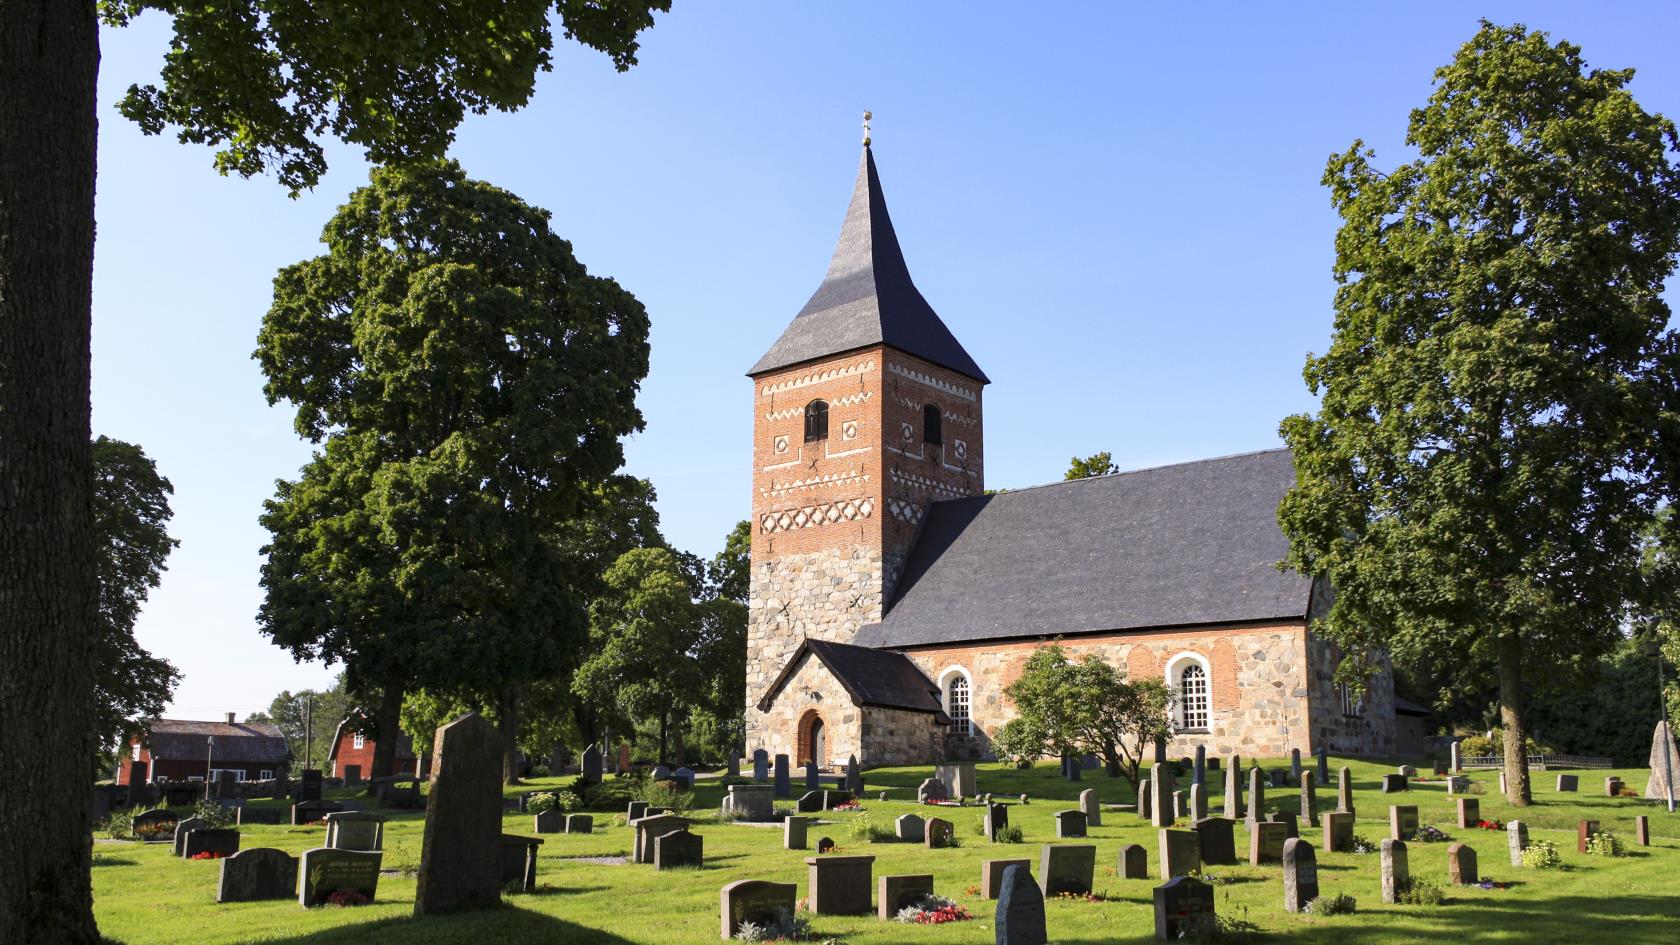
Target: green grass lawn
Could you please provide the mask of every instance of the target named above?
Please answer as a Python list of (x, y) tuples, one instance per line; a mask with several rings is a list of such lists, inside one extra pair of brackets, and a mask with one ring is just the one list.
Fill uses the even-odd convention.
[[(1554, 794), (1555, 774), (1536, 772), (1537, 803), (1519, 813), (1496, 795), (1497, 773), (1475, 772), (1483, 818), (1529, 822), (1531, 838), (1553, 840), (1562, 852), (1566, 870), (1534, 871), (1510, 867), (1504, 831), (1458, 830), (1444, 782), (1418, 784), (1406, 796), (1382, 796), (1377, 779), (1393, 767), (1354, 762), (1357, 833), (1376, 840), (1385, 835), (1390, 800), (1419, 805), (1422, 820), (1477, 849), (1482, 875), (1516, 884), (1505, 891), (1446, 886), (1446, 843), (1409, 843), (1411, 875), (1440, 883), (1449, 896), (1442, 906), (1382, 906), (1377, 855), (1317, 854), (1322, 895), (1348, 893), (1359, 900), (1355, 915), (1317, 918), (1283, 912), (1281, 867), (1215, 866), (1217, 908), (1300, 942), (1399, 943), (1418, 941), (1574, 943), (1613, 930), (1615, 945), (1680, 942), (1680, 821), (1651, 802), (1600, 797), (1603, 775), (1615, 773), (1642, 790), (1645, 771), (1581, 772), (1581, 793)], [(712, 822), (722, 788), (700, 782), (696, 805), (706, 848), (705, 869), (657, 872), (650, 866), (597, 864), (577, 858), (629, 855), (633, 832), (600, 813), (592, 836), (546, 835), (537, 893), (507, 896), (501, 909), (420, 921), (410, 918), (415, 887), (413, 873), (382, 875), (376, 903), (365, 907), (301, 909), (293, 900), (219, 905), (214, 900), (219, 863), (175, 860), (166, 845), (98, 843), (94, 871), (95, 908), (102, 933), (126, 945), (157, 943), (461, 943), (467, 945), (506, 943), (693, 943), (717, 941), (719, 887), (745, 877), (796, 883), (806, 895), (806, 851), (783, 851), (779, 829)], [(1079, 783), (1060, 780), (1052, 763), (1021, 772), (986, 763), (979, 767), (979, 788), (1010, 800), (1010, 824), (1024, 828), (1026, 843), (993, 845), (980, 838), (977, 808), (935, 810), (913, 804), (914, 786), (932, 773), (928, 767), (867, 771), (864, 813), (824, 815), (834, 822), (813, 825), (810, 837), (832, 836), (845, 854), (875, 855), (874, 874), (933, 873), (938, 893), (955, 898), (976, 918), (940, 926), (907, 926), (866, 917), (814, 917), (815, 931), (853, 943), (991, 943), (993, 904), (972, 893), (985, 858), (1031, 858), (1054, 837), (1052, 814), (1072, 806), (1080, 788), (1096, 787), (1106, 803), (1132, 803), (1130, 787), (1092, 771)], [(1152, 941), (1151, 893), (1158, 880), (1119, 880), (1114, 869), (1121, 846), (1137, 842), (1147, 847), (1152, 875), (1158, 866), (1156, 832), (1129, 811), (1110, 810), (1087, 841), (1098, 846), (1097, 890), (1105, 902), (1052, 901), (1046, 905), (1050, 940), (1058, 945)], [(918, 845), (854, 841), (848, 828), (856, 816), (887, 825), (906, 812), (944, 816), (956, 825), (960, 848), (929, 851)], [(399, 812), (386, 827), (386, 869), (418, 868), (423, 815)], [(241, 848), (272, 846), (295, 853), (321, 844), (324, 827), (245, 826)], [(1575, 853), (1575, 823), (1592, 818), (1624, 838), (1632, 855), (1614, 860)], [(1634, 815), (1652, 816), (1652, 847), (1632, 847)], [(1268, 809), (1297, 810), (1297, 793), (1292, 789), (1267, 789)], [(529, 816), (508, 813), (504, 831), (532, 835)], [(1334, 807), (1334, 784), (1319, 790), (1320, 810)], [(1211, 772), (1212, 807), (1217, 814), (1222, 778)], [(1235, 830), (1240, 853), (1246, 850), (1246, 830)], [(881, 788), (900, 800), (876, 801)], [(1032, 799), (1024, 808), (1013, 799), (1023, 792)], [(1317, 829), (1302, 834), (1320, 848)]]

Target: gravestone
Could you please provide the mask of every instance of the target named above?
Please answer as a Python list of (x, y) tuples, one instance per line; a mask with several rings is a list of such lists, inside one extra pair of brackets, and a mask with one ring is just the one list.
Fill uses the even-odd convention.
[(1556, 787), (1556, 792), (1577, 792), (1579, 780), (1577, 775), (1561, 774), (1557, 776)]
[(917, 790), (917, 797), (918, 803), (926, 803), (930, 801), (943, 801), (948, 799), (949, 795), (946, 785), (937, 778), (928, 778), (921, 782)]
[(383, 853), (317, 848), (304, 851), (299, 865), (296, 892), (300, 905), (308, 907), (325, 902), (336, 893), (356, 896), (370, 902), (375, 899)]
[(1598, 820), (1582, 820), (1578, 822), (1577, 835), (1577, 853), (1586, 854), (1590, 838), (1599, 831), (1600, 827)]
[(905, 907), (911, 906), (934, 894), (934, 880), (932, 874), (905, 874), (879, 877), (877, 893), (877, 913), (879, 921), (890, 921), (896, 918), (898, 912)]
[(927, 820), (925, 824), (925, 831), (924, 842), (927, 849), (937, 849), (949, 847), (954, 834), (952, 823), (941, 818), (934, 817)]
[(1047, 898), (1064, 892), (1081, 895), (1091, 893), (1095, 869), (1096, 847), (1092, 845), (1046, 844), (1041, 847), (1040, 866), (1040, 882), (1043, 893)]
[(988, 839), (995, 842), (998, 832), (1005, 829), (1009, 826), (1009, 815), (1007, 806), (1000, 803), (987, 803), (984, 818), (984, 829)]
[(1650, 846), (1649, 825), (1649, 817), (1645, 815), (1639, 815), (1635, 817), (1635, 843), (1639, 846)]
[(822, 856), (804, 859), (808, 869), (808, 910), (815, 915), (855, 915), (871, 913), (872, 875), (873, 856)]
[(774, 793), (777, 798), (788, 798), (792, 796), (789, 769), (789, 760), (786, 754), (776, 754), (774, 760)]
[(970, 797), (978, 792), (975, 765), (971, 763), (952, 763), (936, 765), (934, 777), (947, 786), (951, 797)]
[(626, 820), (627, 824), (647, 815), (649, 804), (645, 801), (634, 800), (627, 803)]
[(1527, 825), (1517, 820), (1510, 820), (1506, 824), (1508, 849), (1511, 865), (1515, 867), (1522, 867), (1522, 855), (1529, 845)]
[(1137, 813), (1142, 820), (1153, 820), (1153, 815), (1151, 810), (1153, 801), (1153, 792), (1151, 778), (1141, 778), (1138, 784), (1137, 793)]
[(1476, 852), (1464, 843), (1453, 843), (1448, 846), (1448, 871), (1449, 883), (1453, 885), (1476, 885), (1479, 881), (1479, 875)]
[(1271, 822), (1283, 824), (1286, 828), (1285, 833), (1286, 838), (1295, 838), (1299, 836), (1298, 824), (1296, 814), (1292, 812), (1277, 811), (1270, 813), (1266, 819)]
[(1338, 787), (1337, 810), (1344, 813), (1355, 814), (1353, 794), (1351, 769), (1344, 766), (1338, 771)]
[(292, 806), (292, 812), (291, 821), (293, 826), (312, 824), (318, 821), (324, 821), (329, 814), (347, 810), (343, 804), (327, 801), (316, 800), (297, 803)]
[(235, 809), (235, 824), (240, 826), (249, 825), (280, 825), (286, 822), (290, 815), (290, 810), (275, 808), (256, 808), (247, 806)]
[(437, 730), (433, 750), (432, 786), (428, 795), (414, 908), (416, 917), (496, 905), (501, 900), (501, 855), (502, 739), (491, 723), (476, 713), (469, 713)]
[(328, 848), (367, 851), (382, 851), (383, 830), (386, 816), (377, 813), (354, 811), (344, 811), (326, 814), (327, 830), (325, 844)]
[(805, 786), (807, 791), (821, 791), (821, 786), (819, 768), (817, 763), (814, 759), (806, 762), (805, 767)]
[(528, 893), (536, 890), (538, 848), (545, 840), (514, 835), (501, 834), (499, 848), (499, 877), (503, 888), (516, 884), (518, 891)]
[(1242, 788), (1242, 777), (1239, 758), (1233, 756), (1231, 765), (1225, 772), (1224, 817), (1233, 820), (1243, 819), (1245, 813)]
[(1397, 773), (1408, 781), (1417, 777), (1418, 773), (1416, 767), (1408, 764), (1398, 766)]
[(1207, 785), (1199, 783), (1193, 783), (1190, 788), (1189, 797), (1189, 816), (1192, 822), (1206, 819), (1209, 813), (1207, 798)]
[(680, 828), (655, 838), (653, 864), (656, 870), (661, 870), (678, 867), (703, 867), (703, 858), (704, 845), (702, 836)]
[(796, 816), (788, 816), (783, 820), (784, 834), (784, 849), (795, 850), (802, 850), (807, 849), (807, 818)]
[(773, 787), (765, 784), (737, 784), (728, 786), (728, 795), (725, 799), (725, 809), (733, 811), (736, 815), (749, 820), (768, 821), (774, 817), (774, 802)]
[(322, 797), (323, 780), (321, 771), (317, 769), (305, 769), (300, 774), (295, 797), (296, 802), (305, 802), (320, 801)]
[(1605, 797), (1619, 797), (1622, 791), (1624, 784), (1621, 778), (1613, 776), (1604, 778)]
[(591, 783), (599, 783), (603, 776), (603, 765), (602, 752), (598, 745), (592, 743), (584, 749), (581, 759), (581, 775), (584, 780)]
[(563, 774), (569, 753), (563, 744), (557, 742), (551, 750), (549, 761), (549, 772), (551, 776), (557, 777)]
[(1207, 758), (1205, 745), (1197, 745), (1195, 751), (1193, 765), (1192, 786), (1205, 785), (1205, 777)]
[(795, 802), (795, 810), (800, 813), (815, 813), (825, 810), (823, 791), (813, 790), (808, 791)]
[(1316, 751), (1317, 769), (1317, 779), (1319, 783), (1328, 786), (1330, 782), (1330, 773), (1328, 761), (1328, 753), (1327, 748), (1322, 746)]
[(1467, 793), (1470, 789), (1471, 779), (1461, 775), (1450, 775), (1447, 779), (1447, 793), (1450, 795), (1461, 795)]
[(1157, 828), (1170, 827), (1175, 823), (1177, 811), (1173, 798), (1174, 786), (1174, 776), (1170, 767), (1164, 764), (1155, 764), (1151, 770), (1151, 824)]
[(375, 796), (378, 806), (383, 808), (418, 809), (423, 804), (419, 779), (411, 775), (400, 775), (386, 778), (375, 779)]
[(1270, 769), (1267, 773), (1267, 781), (1270, 787), (1284, 787), (1289, 784), (1288, 773), (1281, 769)]
[(1264, 821), (1253, 821), (1249, 823), (1250, 833), (1250, 842), (1249, 863), (1256, 866), (1280, 860), (1284, 843), (1288, 838), (1286, 825), (1280, 822)]
[(617, 773), (629, 773), (632, 767), (630, 746), (627, 744), (619, 744), (616, 754), (617, 768)]
[(1082, 778), (1082, 770), (1077, 759), (1070, 756), (1066, 756), (1063, 761), (1063, 774), (1066, 779), (1072, 781), (1080, 781)]
[(1238, 861), (1234, 838), (1234, 830), (1235, 822), (1226, 817), (1202, 818), (1194, 823), (1194, 827), (1199, 839), (1199, 855), (1202, 862), (1211, 865), (1235, 865)]
[(655, 765), (650, 777), (655, 782), (671, 780), (671, 770), (667, 764), (660, 763)]
[(1055, 816), (1055, 834), (1058, 839), (1081, 838), (1087, 836), (1086, 823), (1083, 813), (1077, 810), (1059, 811)]
[(1449, 772), (1455, 774), (1463, 770), (1462, 759), (1462, 750), (1459, 742), (1456, 740), (1451, 743), (1449, 751)]
[(846, 768), (846, 789), (856, 795), (861, 795), (864, 789), (864, 784), (860, 765), (855, 754), (848, 756)]
[(1382, 793), (1400, 793), (1409, 790), (1409, 784), (1405, 776), (1397, 774), (1386, 774), (1382, 776)]
[(1217, 757), (1212, 757), (1208, 759), (1208, 769), (1215, 771), (1221, 770), (1221, 760)]
[(1019, 866), (1025, 871), (1030, 871), (1031, 861), (1027, 859), (997, 859), (983, 861), (980, 885), (986, 899), (996, 900), (1001, 893), (1003, 873), (1008, 867)]
[(1475, 828), (1480, 821), (1479, 810), (1479, 800), (1474, 797), (1457, 797), (1456, 802), (1456, 826), (1462, 829)]
[(184, 856), (186, 837), (191, 831), (208, 827), (208, 822), (198, 817), (188, 817), (177, 822), (174, 827), (172, 839), (172, 852), (174, 856), (179, 857)]
[(1148, 879), (1147, 852), (1141, 844), (1127, 844), (1120, 850), (1117, 867), (1117, 874), (1120, 879)]
[(208, 853), (218, 857), (230, 856), (239, 851), (240, 841), (240, 831), (233, 828), (196, 828), (185, 834), (182, 857), (189, 859), (199, 855)]
[(741, 760), (739, 756), (735, 751), (730, 751), (728, 759), (726, 776), (730, 778), (736, 778), (740, 776), (741, 772)]
[(565, 814), (557, 809), (549, 809), (535, 815), (533, 829), (536, 834), (555, 834), (563, 832), (565, 825)]
[(1500, 770), (1498, 777), (1498, 791), (1501, 796), (1506, 796), (1508, 792), (1507, 785), (1506, 776), (1503, 770)]
[(1249, 791), (1246, 820), (1252, 823), (1263, 820), (1265, 816), (1264, 802), (1265, 790), (1265, 783), (1262, 770), (1257, 766), (1250, 769), (1248, 787)]
[(1310, 827), (1318, 826), (1318, 815), (1316, 797), (1316, 788), (1314, 772), (1309, 771), (1302, 771), (1299, 779), (1300, 789), (1299, 795), (1300, 805), (1299, 815), (1303, 826)]
[(1648, 762), (1650, 774), (1643, 796), (1647, 799), (1665, 799), (1670, 796), (1669, 790), (1672, 786), (1676, 793), (1680, 793), (1680, 785), (1670, 785), (1670, 779), (1680, 779), (1680, 745), (1677, 745), (1666, 720), (1658, 723), (1653, 731), (1652, 746)]
[(180, 820), (178, 815), (166, 809), (159, 808), (142, 812), (133, 816), (131, 829), (137, 839), (147, 842), (164, 842), (173, 844)]
[(1012, 864), (1003, 870), (994, 918), (995, 939), (996, 945), (1047, 945), (1044, 903), (1043, 893), (1026, 865)]
[(761, 927), (775, 921), (779, 912), (794, 913), (797, 899), (797, 886), (792, 883), (779, 883), (750, 879), (735, 881), (722, 887), (720, 893), (721, 939), (733, 941), (743, 923), (752, 923)]
[(1403, 841), (1385, 837), (1380, 844), (1381, 884), (1381, 901), (1390, 904), (1396, 903), (1398, 894), (1405, 891), (1409, 884), (1409, 876), (1407, 846)]
[(916, 814), (905, 814), (898, 817), (895, 822), (895, 834), (900, 841), (918, 843), (925, 842), (925, 821)]
[(1194, 830), (1183, 830), (1163, 828), (1159, 832), (1159, 846), (1160, 874), (1163, 881), (1179, 876), (1200, 872), (1202, 863), (1199, 832)]
[(1084, 814), (1087, 826), (1101, 826), (1101, 808), (1097, 790), (1093, 788), (1082, 790), (1079, 795), (1079, 810)]
[(854, 798), (852, 792), (840, 790), (826, 790), (822, 791), (823, 799), (823, 810), (832, 810), (853, 802)]
[(683, 766), (672, 772), (672, 779), (678, 786), (682, 790), (687, 791), (693, 789), (695, 773), (691, 767)]
[[(753, 751), (753, 780), (760, 782), (768, 780), (769, 776), (769, 755), (765, 749), (760, 748)], [(741, 881), (745, 882), (757, 882), (755, 881)], [(772, 885), (782, 885), (780, 884), (768, 884)]]
[(634, 830), (633, 862), (650, 865), (653, 861), (653, 840), (674, 830), (687, 829), (690, 824), (688, 819), (670, 813), (662, 813), (645, 816), (629, 824)]
[(1410, 840), (1415, 838), (1420, 825), (1418, 807), (1414, 805), (1391, 805), (1390, 810), (1390, 835), (1393, 840)]
[(237, 852), (222, 860), (216, 898), (217, 903), (286, 899), (296, 895), (298, 884), (298, 859), (282, 851), (270, 848), (253, 848)]
[(1156, 941), (1174, 941), (1197, 934), (1207, 927), (1215, 915), (1213, 887), (1193, 877), (1181, 876), (1169, 880), (1153, 890)]
[(565, 815), (564, 832), (568, 834), (577, 834), (586, 835), (592, 833), (593, 823), (593, 817), (589, 814), (576, 813)]
[(1319, 894), (1315, 852), (1311, 844), (1298, 838), (1285, 840), (1282, 856), (1284, 880), (1284, 893), (1285, 911), (1293, 913), (1300, 912), (1306, 904), (1317, 898)]

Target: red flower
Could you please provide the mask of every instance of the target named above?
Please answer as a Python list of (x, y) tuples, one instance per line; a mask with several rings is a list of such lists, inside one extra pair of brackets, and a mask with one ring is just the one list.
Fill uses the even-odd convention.
[(191, 856), (189, 859), (194, 860), (211, 860), (223, 858), (223, 854), (210, 851), (202, 851)]

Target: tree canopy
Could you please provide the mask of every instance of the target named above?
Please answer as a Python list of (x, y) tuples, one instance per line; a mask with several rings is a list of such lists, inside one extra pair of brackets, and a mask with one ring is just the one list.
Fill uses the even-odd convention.
[(1486, 24), (1437, 75), (1428, 103), (1412, 112), (1406, 140), (1419, 156), (1384, 173), (1361, 142), (1331, 159), (1323, 178), (1338, 214), (1334, 332), (1328, 353), (1308, 358), (1304, 379), (1323, 400), (1318, 414), (1288, 417), (1280, 431), (1294, 452), (1298, 481), (1279, 508), (1293, 569), (1330, 578), (1338, 594), (1320, 628), (1348, 653), (1341, 676), (1359, 684), (1384, 648), (1400, 661), (1430, 660), (1499, 678), (1510, 800), (1526, 804), (1524, 679), (1601, 654), (1616, 642), (1630, 603), (1642, 597), (1639, 538), (1675, 484), (1680, 356), (1661, 291), (1680, 247), (1680, 176), (1671, 160), (1677, 133), (1669, 119), (1645, 112), (1627, 90), (1632, 71), (1587, 69), (1577, 47), (1525, 29)]
[(1071, 481), (1086, 478), (1106, 476), (1118, 472), (1118, 468), (1112, 461), (1111, 452), (1103, 451), (1084, 458), (1074, 456), (1070, 461), (1070, 466), (1064, 476), (1064, 481)]

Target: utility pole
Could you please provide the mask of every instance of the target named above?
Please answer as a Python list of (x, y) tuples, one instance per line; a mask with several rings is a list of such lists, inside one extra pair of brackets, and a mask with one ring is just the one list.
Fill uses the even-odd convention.
[(1665, 792), (1667, 809), (1670, 814), (1675, 812), (1675, 798), (1672, 761), (1670, 757), (1673, 740), (1672, 726), (1669, 724), (1666, 700), (1666, 687), (1663, 668), (1663, 655), (1659, 644), (1656, 648), (1656, 658), (1659, 682), (1659, 709), (1661, 720)]
[(208, 799), (211, 795), (213, 764), (214, 736), (207, 736), (207, 765), (205, 779), (205, 784), (204, 797)]
[(306, 696), (305, 728), (306, 739), (306, 748), (303, 768), (308, 769), (312, 767), (312, 738), (313, 732), (312, 715), (313, 693), (307, 691)]

